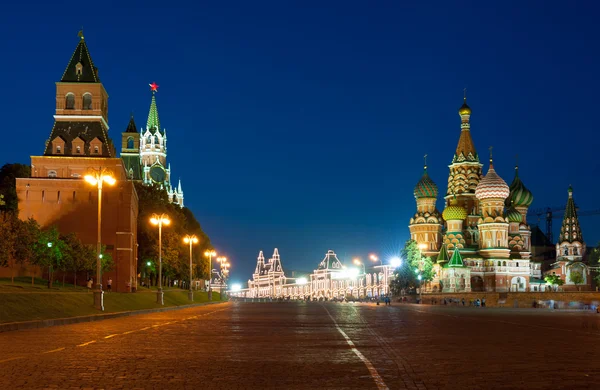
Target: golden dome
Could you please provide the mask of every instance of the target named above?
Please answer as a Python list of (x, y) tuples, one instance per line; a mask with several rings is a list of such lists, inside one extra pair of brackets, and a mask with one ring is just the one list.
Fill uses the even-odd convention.
[(468, 106), (466, 102), (466, 98), (465, 96), (463, 105), (459, 108), (459, 115), (471, 115), (471, 110), (469, 106)]

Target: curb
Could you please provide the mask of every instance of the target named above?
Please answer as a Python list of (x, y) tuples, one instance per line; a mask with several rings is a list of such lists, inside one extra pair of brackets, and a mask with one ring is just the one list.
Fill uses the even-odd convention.
[(163, 308), (149, 309), (101, 314), (75, 317), (40, 320), (0, 324), (0, 333), (20, 330), (33, 329), (89, 322), (101, 321), (104, 320), (143, 314), (176, 310), (228, 302), (226, 301), (222, 301), (218, 302), (206, 302), (202, 303), (167, 307)]

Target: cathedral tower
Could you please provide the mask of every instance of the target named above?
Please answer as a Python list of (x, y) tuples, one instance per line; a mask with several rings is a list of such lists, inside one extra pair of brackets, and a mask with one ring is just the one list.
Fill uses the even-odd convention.
[(560, 233), (559, 239), (556, 245), (556, 251), (558, 259), (562, 258), (571, 261), (581, 261), (586, 250), (586, 245), (583, 239), (581, 230), (578, 219), (576, 206), (573, 197), (573, 192), (572, 187), (569, 187), (568, 192), (568, 198)]
[(417, 211), (410, 221), (409, 227), (411, 238), (416, 241), (419, 245), (424, 244), (427, 248), (422, 252), (427, 256), (433, 256), (438, 253), (441, 243), (441, 238), (442, 224), (440, 212), (436, 209), (436, 202), (438, 194), (438, 190), (437, 186), (429, 176), (427, 172), (427, 165), (425, 165), (423, 174), (420, 180), (414, 188), (414, 196), (416, 200), (417, 207)]
[[(533, 195), (525, 186), (521, 180), (518, 173), (518, 164), (515, 168), (515, 176), (509, 188), (511, 193), (504, 203), (507, 208), (506, 217), (509, 223), (509, 246), (513, 255), (518, 255), (524, 259), (530, 259), (531, 255), (531, 231), (526, 219), (528, 210), (533, 201)], [(520, 217), (515, 214), (519, 213)]]
[(479, 183), (476, 189), (475, 194), (480, 203), (479, 205), (481, 216), (478, 221), (479, 237), (479, 251), (482, 256), (488, 258), (508, 258), (510, 254), (508, 246), (508, 234), (509, 224), (504, 216), (504, 206), (506, 198), (510, 195), (509, 187), (506, 183), (496, 172), (493, 165), (493, 161), (490, 155), (490, 166), (486, 175)]
[[(461, 119), (461, 133), (457, 147), (453, 158), (452, 163), (449, 167), (450, 171), (448, 181), (448, 189), (446, 195), (446, 205), (449, 205), (451, 200), (456, 199), (456, 204), (466, 210), (467, 214), (464, 229), (473, 230), (479, 217), (479, 212), (475, 195), (475, 190), (482, 176), (482, 165), (473, 143), (470, 131), (470, 123), (471, 109), (467, 104), (465, 95), (463, 104), (458, 111)], [(471, 246), (476, 246), (476, 235), (469, 231), (469, 234), (465, 234), (466, 245)]]

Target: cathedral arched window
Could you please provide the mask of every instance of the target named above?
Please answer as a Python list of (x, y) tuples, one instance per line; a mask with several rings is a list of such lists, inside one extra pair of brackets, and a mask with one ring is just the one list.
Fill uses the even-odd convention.
[(66, 95), (65, 102), (65, 109), (74, 109), (75, 107), (75, 96), (73, 93), (69, 93)]
[(48, 171), (48, 177), (51, 178), (56, 178), (57, 176), (57, 172), (55, 170), (52, 170)]
[(83, 96), (83, 109), (86, 110), (91, 110), (92, 108), (92, 95), (89, 93), (85, 93)]
[(127, 149), (133, 149), (134, 147), (134, 141), (133, 137), (128, 137), (127, 142)]

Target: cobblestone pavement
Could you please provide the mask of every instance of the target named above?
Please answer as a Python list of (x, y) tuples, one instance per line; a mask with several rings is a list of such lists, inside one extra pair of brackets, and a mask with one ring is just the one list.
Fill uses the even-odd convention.
[(233, 302), (94, 322), (4, 333), (0, 334), (0, 389), (41, 388), (76, 389), (87, 388), (124, 389), (490, 389), (599, 389), (600, 361), (598, 343), (600, 339), (600, 315), (575, 312), (554, 312), (546, 310), (473, 308), (410, 305), (378, 306), (372, 304), (308, 303), (237, 303)]

